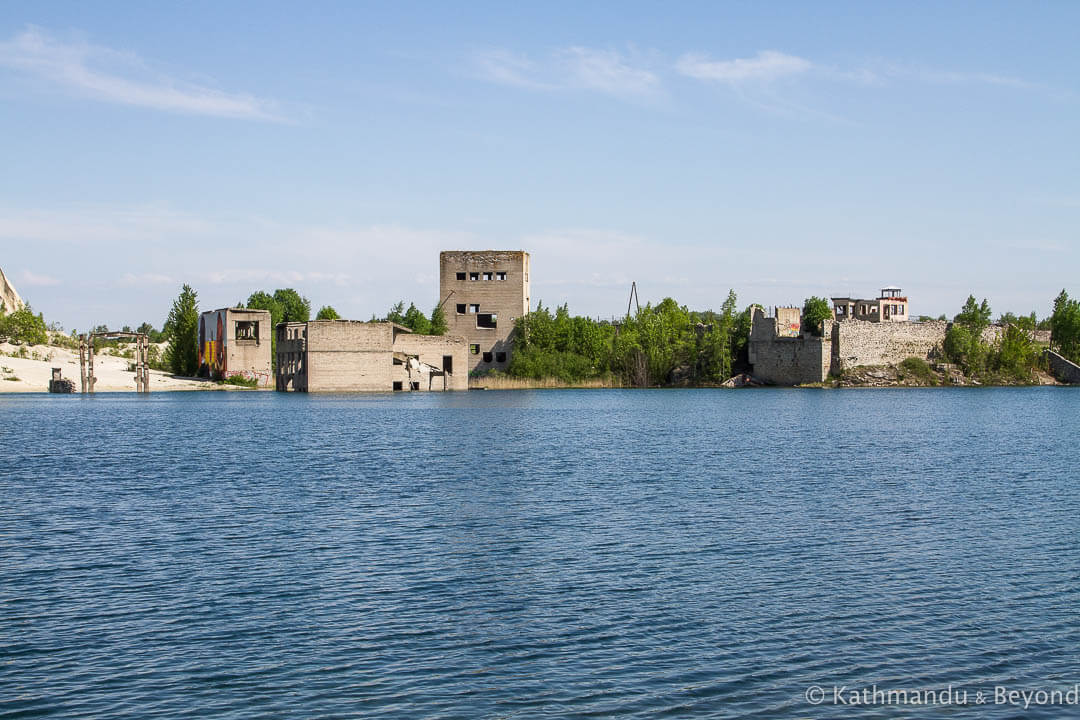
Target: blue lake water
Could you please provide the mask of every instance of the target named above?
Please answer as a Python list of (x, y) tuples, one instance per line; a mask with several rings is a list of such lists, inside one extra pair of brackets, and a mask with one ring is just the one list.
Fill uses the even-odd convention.
[[(1078, 717), (1076, 704), (995, 705), (994, 689), (1064, 692), (1080, 681), (1080, 455), (1076, 439), (1080, 393), (1066, 388), (796, 391), (792, 390), (543, 391), (342, 396), (260, 393), (176, 393), (79, 396), (0, 395), (0, 717), (368, 718), (707, 717)], [(861, 688), (968, 691), (967, 704), (838, 706), (833, 687)], [(819, 706), (806, 701), (811, 685), (828, 694)]]

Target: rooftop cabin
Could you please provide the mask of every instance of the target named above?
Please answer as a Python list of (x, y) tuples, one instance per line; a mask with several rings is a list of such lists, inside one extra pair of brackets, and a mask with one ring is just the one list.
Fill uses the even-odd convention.
[(838, 321), (855, 319), (872, 322), (905, 322), (909, 320), (908, 299), (902, 295), (902, 289), (896, 286), (888, 286), (881, 289), (879, 297), (874, 299), (867, 299), (847, 297), (832, 297), (834, 317)]

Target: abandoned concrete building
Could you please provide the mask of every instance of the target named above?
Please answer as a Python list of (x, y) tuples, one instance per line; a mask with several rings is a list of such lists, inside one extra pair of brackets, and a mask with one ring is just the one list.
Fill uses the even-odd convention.
[(516, 319), (530, 311), (530, 256), (526, 251), (444, 251), (440, 253), (440, 298), (448, 321), (449, 335), (465, 337), (468, 347), (468, 371), (496, 369), (505, 370), (510, 358), (512, 333)]
[(277, 365), (275, 387), (279, 391), (322, 392), (371, 392), (468, 390), (468, 359), (466, 339), (461, 337), (416, 335), (409, 328), (390, 322), (366, 322), (343, 320), (322, 320), (299, 323), (282, 323), (277, 326)]
[(201, 313), (199, 325), (199, 360), (200, 370), (219, 380), (237, 375), (256, 380), (259, 386), (269, 387), (273, 380), (271, 364), (271, 314), (265, 310), (238, 308), (225, 308)]
[[(855, 367), (897, 364), (910, 357), (933, 359), (941, 349), (949, 325), (946, 321), (907, 322), (907, 299), (899, 296), (900, 288), (885, 288), (876, 312), (857, 309), (853, 312), (850, 304), (842, 314), (838, 309), (835, 322), (826, 322), (822, 338), (801, 330), (801, 319), (793, 319), (789, 308), (777, 308), (771, 317), (760, 305), (754, 308), (748, 347), (748, 358), (753, 367), (753, 375), (764, 382), (782, 385), (792, 385), (822, 382), (829, 376)], [(984, 334), (984, 342), (994, 342), (1001, 329), (990, 327)], [(870, 301), (833, 298), (835, 308), (837, 302), (865, 303)], [(902, 304), (903, 314), (891, 307)], [(864, 321), (859, 315), (869, 316)]]
[(832, 297), (834, 318), (838, 321), (855, 319), (873, 322), (905, 322), (909, 320), (908, 299), (902, 295), (902, 288), (891, 286), (880, 289), (879, 298), (869, 299), (842, 297)]

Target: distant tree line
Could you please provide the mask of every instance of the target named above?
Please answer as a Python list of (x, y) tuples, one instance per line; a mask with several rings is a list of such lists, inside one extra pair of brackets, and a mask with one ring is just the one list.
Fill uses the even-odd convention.
[(1039, 325), (1034, 312), (1025, 317), (1007, 313), (1001, 317), (1000, 337), (993, 341), (983, 336), (990, 326), (992, 314), (990, 306), (985, 297), (980, 303), (970, 294), (946, 333), (943, 349), (946, 359), (961, 366), (967, 375), (989, 383), (1010, 382), (1032, 382), (1034, 370), (1042, 364), (1041, 348), (1035, 339), (1034, 334)]
[(514, 349), (507, 371), (511, 376), (539, 379), (553, 377), (571, 383), (610, 375), (626, 384), (639, 387), (678, 384), (716, 384), (728, 379), (737, 368), (745, 365), (750, 322), (749, 309), (737, 312), (735, 292), (731, 290), (720, 311), (692, 311), (668, 297), (656, 305), (647, 304), (621, 321), (609, 322), (571, 315), (567, 305), (558, 306), (553, 313), (542, 304), (516, 321), (513, 337)]
[(379, 318), (373, 315), (371, 319), (372, 322), (392, 322), (407, 327), (417, 334), (443, 336), (449, 331), (447, 318), (441, 305), (437, 305), (431, 312), (430, 315), (426, 315), (416, 307), (414, 303), (410, 303), (406, 310), (404, 301), (400, 301), (390, 308), (386, 316)]

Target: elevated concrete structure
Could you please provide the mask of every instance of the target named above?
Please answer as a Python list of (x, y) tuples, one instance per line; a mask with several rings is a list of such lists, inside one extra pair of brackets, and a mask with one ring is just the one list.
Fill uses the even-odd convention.
[(838, 321), (853, 320), (861, 320), (871, 322), (905, 322), (909, 320), (908, 298), (902, 295), (902, 289), (895, 286), (889, 286), (881, 289), (878, 298), (870, 299), (843, 297), (832, 297), (834, 318)]
[(516, 319), (530, 311), (530, 255), (523, 251), (479, 251), (444, 251), (440, 253), (440, 297), (449, 325), (449, 335), (464, 337), (468, 345), (468, 371), (481, 371), (492, 369), (506, 370), (512, 349), (510, 339)]
[(466, 340), (460, 337), (415, 335), (406, 327), (390, 322), (366, 322), (343, 320), (324, 320), (302, 323), (282, 323), (277, 326), (277, 365), (275, 388), (280, 391), (323, 392), (368, 392), (468, 390), (468, 357)]

